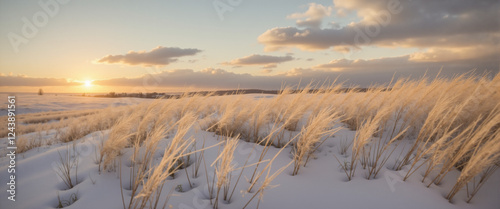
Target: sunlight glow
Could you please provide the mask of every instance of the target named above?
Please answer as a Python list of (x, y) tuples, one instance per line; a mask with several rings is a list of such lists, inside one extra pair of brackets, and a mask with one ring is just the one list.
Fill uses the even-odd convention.
[(88, 81), (84, 81), (84, 86), (87, 87), (92, 87), (93, 85), (92, 86), (92, 81), (90, 80), (86, 80)]

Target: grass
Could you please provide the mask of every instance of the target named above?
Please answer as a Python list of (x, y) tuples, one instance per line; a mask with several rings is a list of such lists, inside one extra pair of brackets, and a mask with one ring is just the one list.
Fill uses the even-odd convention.
[[(457, 152), (466, 152), (471, 151), (469, 159), (464, 166), (454, 186), (448, 194), (447, 199), (451, 201), (454, 196), (469, 182), (476, 176), (480, 175), (482, 180), (478, 186), (474, 188), (474, 190), (468, 201), (468, 203), (477, 192), (481, 186), (496, 169), (500, 160), (500, 115), (498, 110), (486, 120), (484, 125), (479, 128), (473, 135), (470, 140), (475, 142), (468, 142)], [(480, 173), (484, 171), (484, 175)], [(471, 148), (468, 151), (467, 148)]]
[(113, 126), (110, 132), (109, 137), (105, 142), (101, 150), (100, 158), (99, 163), (99, 173), (101, 170), (101, 164), (104, 170), (109, 169), (113, 170), (115, 163), (115, 158), (120, 154), (121, 150), (130, 145), (130, 139), (134, 133), (131, 133), (131, 128), (137, 116), (133, 114), (128, 116), (124, 116), (117, 124)]
[(17, 151), (18, 153), (22, 153), (34, 148), (39, 147), (43, 145), (42, 141), (34, 137), (21, 136), (17, 141)]
[[(194, 116), (191, 114), (187, 114), (177, 122), (177, 133), (172, 139), (169, 146), (164, 151), (162, 159), (156, 167), (152, 167), (144, 172), (145, 168), (141, 169), (143, 174), (136, 179), (135, 183), (137, 186), (133, 191), (128, 208), (132, 208), (134, 209), (138, 208), (142, 209), (148, 206), (152, 208), (159, 208), (157, 207), (165, 208), (168, 202), (167, 198), (161, 206), (160, 199), (163, 187), (168, 176), (170, 176), (177, 171), (180, 166), (176, 162), (181, 158), (186, 155), (185, 152), (193, 142), (193, 139), (185, 140), (184, 138), (194, 123)], [(157, 137), (153, 137), (151, 145), (152, 144), (156, 143), (161, 136), (163, 129), (157, 129), (159, 133)], [(134, 194), (138, 189), (138, 184), (142, 184), (142, 189), (135, 196)], [(151, 160), (153, 154), (146, 154), (148, 160)], [(152, 152), (156, 146), (151, 146), (148, 151)], [(143, 180), (146, 174), (148, 176), (147, 180)], [(143, 163), (143, 165), (149, 165), (149, 163)], [(126, 209), (125, 202), (124, 204), (123, 204)]]
[(62, 208), (67, 207), (71, 205), (77, 201), (78, 201), (78, 192), (74, 193), (73, 193), (66, 199), (61, 200), (59, 193), (59, 192), (57, 193), (58, 201), (56, 208)]
[(382, 118), (384, 113), (380, 113), (368, 120), (362, 125), (356, 133), (353, 142), (350, 161), (346, 164), (341, 162), (337, 157), (335, 157), (344, 171), (349, 181), (353, 178), (359, 161), (361, 162), (362, 166), (366, 167), (367, 160), (370, 155), (365, 153), (365, 147), (370, 141), (370, 139), (377, 129)]
[(223, 199), (227, 202), (231, 183), (232, 171), (235, 169), (232, 163), (234, 155), (234, 152), (238, 144), (239, 136), (233, 138), (226, 137), (224, 147), (217, 158), (216, 158), (214, 162), (211, 166), (216, 166), (216, 176), (217, 180), (215, 184), (216, 188), (216, 193), (213, 208), (216, 209), (218, 208), (219, 198), (219, 193), (223, 187)]
[(308, 161), (313, 154), (320, 145), (329, 137), (339, 130), (339, 128), (331, 129), (331, 127), (335, 121), (336, 121), (340, 118), (337, 113), (330, 109), (323, 109), (316, 114), (302, 130), (293, 150), (294, 156), (294, 167), (292, 175), (297, 175), (299, 170), (302, 165), (305, 167)]
[[(19, 115), (20, 121), (16, 125), (16, 134), (21, 136), (22, 140), (18, 140), (18, 153), (25, 152), (34, 148), (57, 143), (67, 143), (81, 138), (91, 133), (111, 128), (114, 124), (124, 113), (128, 111), (128, 107), (120, 107), (120, 108), (96, 110), (88, 110), (66, 111), (42, 113), (38, 113)], [(3, 137), (7, 136), (7, 129), (0, 131), (0, 137)], [(1, 121), (0, 124), (5, 123), (6, 119)], [(39, 117), (43, 117), (47, 119), (36, 119)], [(36, 117), (32, 120), (29, 118), (33, 116)], [(41, 134), (45, 132), (45, 136)], [(36, 137), (32, 135), (36, 133)], [(29, 134), (32, 136), (27, 136)]]
[[(59, 157), (59, 162), (56, 167), (58, 172), (55, 173), (60, 177), (60, 178), (66, 186), (66, 189), (70, 189), (72, 188), (79, 183), (78, 180), (78, 168), (79, 158), (78, 153), (77, 153), (75, 148), (75, 144), (73, 144), (73, 152), (70, 151), (69, 144), (64, 154), (59, 153), (58, 151)], [(74, 178), (73, 176), (72, 174), (74, 174)]]

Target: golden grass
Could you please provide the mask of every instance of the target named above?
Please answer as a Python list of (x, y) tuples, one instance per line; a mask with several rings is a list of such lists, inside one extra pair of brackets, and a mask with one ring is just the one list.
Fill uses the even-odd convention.
[(297, 175), (299, 170), (302, 165), (305, 167), (308, 161), (313, 154), (316, 149), (329, 137), (341, 129), (337, 128), (332, 130), (333, 123), (337, 121), (340, 117), (337, 112), (334, 112), (330, 109), (323, 109), (316, 114), (302, 130), (293, 150), (294, 152), (294, 169), (291, 175)]
[(133, 114), (129, 116), (125, 116), (115, 125), (114, 125), (109, 134), (109, 138), (105, 141), (101, 151), (99, 165), (99, 171), (100, 171), (102, 163), (103, 169), (114, 169), (115, 162), (115, 158), (120, 154), (121, 150), (130, 145), (130, 138), (135, 134), (131, 132), (134, 120), (136, 122), (137, 114)]
[[(193, 138), (185, 139), (185, 137), (195, 122), (196, 119), (192, 113), (187, 113), (174, 125), (177, 129), (175, 136), (171, 140), (169, 145), (164, 151), (163, 156), (159, 164), (155, 167), (147, 168), (151, 165), (152, 159), (159, 141), (163, 138), (167, 130), (171, 130), (171, 128), (166, 129), (158, 128), (147, 137), (146, 142), (146, 148), (141, 167), (138, 170), (139, 173), (134, 178), (131, 198), (129, 203), (128, 208), (145, 208), (149, 205), (150, 208), (165, 207), (168, 201), (168, 198), (164, 201), (163, 206), (158, 205), (161, 197), (163, 186), (168, 176), (173, 175), (181, 165), (177, 164), (180, 158), (191, 153), (185, 153), (189, 146), (193, 143)], [(137, 153), (135, 151), (132, 159), (135, 165)], [(138, 192), (139, 184), (142, 184), (142, 189)], [(140, 143), (137, 140), (135, 146), (138, 147)], [(126, 208), (124, 202), (123, 204), (124, 208)], [(145, 178), (147, 175), (147, 181)]]
[(232, 163), (234, 156), (234, 152), (237, 147), (239, 139), (239, 135), (234, 138), (227, 137), (223, 148), (219, 155), (211, 166), (217, 165), (215, 170), (217, 179), (215, 185), (217, 190), (214, 204), (213, 208), (216, 209), (218, 208), (219, 194), (222, 188), (224, 188), (223, 195), (224, 200), (228, 200), (228, 196), (229, 190), (231, 183), (231, 178), (232, 172), (235, 168)]

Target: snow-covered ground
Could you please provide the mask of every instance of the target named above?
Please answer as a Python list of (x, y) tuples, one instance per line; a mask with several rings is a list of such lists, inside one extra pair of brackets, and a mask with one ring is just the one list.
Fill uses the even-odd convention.
[[(130, 98), (109, 98), (89, 97), (85, 97), (74, 94), (45, 94), (41, 96), (34, 93), (13, 93), (9, 94), (5, 93), (0, 93), (0, 98), (6, 98), (13, 95), (16, 96), (16, 113), (21, 114), (52, 111), (80, 110), (89, 109), (102, 109), (107, 107), (111, 107), (137, 104), (148, 100), (150, 99)], [(2, 101), (0, 109), (0, 116), (7, 115), (7, 99)]]
[[(264, 190), (264, 196), (258, 207), (262, 209), (291, 208), (344, 208), (379, 208), (383, 209), (400, 208), (409, 208), (420, 209), (425, 208), (448, 209), (485, 208), (498, 209), (500, 204), (500, 172), (496, 172), (488, 181), (470, 203), (466, 203), (466, 194), (461, 190), (451, 204), (444, 197), (454, 184), (459, 172), (455, 170), (450, 172), (441, 185), (432, 185), (428, 188), (421, 182), (423, 170), (419, 170), (406, 181), (402, 181), (408, 167), (404, 167), (402, 171), (395, 171), (391, 169), (397, 154), (392, 155), (376, 179), (366, 180), (365, 171), (358, 165), (355, 176), (350, 182), (334, 156), (343, 161), (349, 161), (350, 150), (345, 156), (340, 154), (341, 140), (352, 139), (356, 132), (343, 128), (325, 141), (315, 153), (315, 157), (295, 176), (291, 175), (294, 166), (289, 167), (270, 184), (278, 187)], [(91, 208), (114, 209), (123, 208), (118, 167), (116, 172), (103, 171), (99, 175), (98, 166), (95, 162), (97, 147), (107, 138), (109, 130), (99, 132), (95, 132), (75, 141), (75, 148), (72, 142), (65, 144), (54, 144), (33, 149), (16, 156), (16, 202), (8, 200), (7, 184), (8, 180), (7, 169), (10, 160), (3, 155), (0, 159), (0, 208), (25, 209), (36, 209), (55, 208), (58, 203), (58, 194), (62, 201), (70, 201), (72, 195), (76, 195), (78, 200), (66, 208), (77, 209)], [(212, 181), (214, 167), (210, 166), (217, 157), (219, 149), (215, 147), (205, 151), (207, 173), (202, 165), (198, 178), (193, 176), (193, 165), (176, 173), (174, 178), (169, 177), (162, 192), (166, 194), (171, 188), (175, 188), (166, 208), (195, 209), (212, 208), (208, 195), (207, 178)], [(105, 98), (88, 98), (65, 96), (45, 96), (41, 101), (36, 94), (24, 97), (19, 96), (18, 108), (25, 112), (97, 108), (102, 108), (111, 105), (123, 105), (122, 101)], [(68, 151), (78, 159), (78, 184), (73, 188), (68, 190), (57, 174), (57, 167), (60, 155), (64, 155)], [(218, 208), (242, 208), (252, 197), (255, 191), (246, 192), (255, 166), (245, 168), (230, 203), (222, 201)], [(240, 140), (234, 155), (234, 167), (241, 167), (248, 157), (250, 164), (257, 162), (263, 147)], [(133, 148), (126, 148), (123, 153), (121, 165), (125, 202), (128, 203), (131, 191), (127, 190), (130, 170), (130, 158)], [(204, 140), (206, 147), (219, 143), (218, 136), (213, 133), (200, 130), (191, 130), (187, 135), (196, 138), (198, 150)], [(272, 173), (292, 161), (291, 148), (287, 146), (272, 164)], [(164, 141), (158, 148), (154, 156), (155, 162), (161, 161), (163, 150), (168, 145)], [(269, 159), (279, 152), (279, 148), (271, 147), (264, 159)], [(404, 144), (411, 144), (412, 140), (404, 139), (394, 153), (404, 148)], [(246, 208), (256, 208), (258, 201), (256, 197)], [(233, 174), (233, 185), (240, 172), (238, 169)], [(249, 95), (255, 98), (265, 98), (274, 96)], [(54, 137), (54, 133), (49, 133), (43, 137)]]

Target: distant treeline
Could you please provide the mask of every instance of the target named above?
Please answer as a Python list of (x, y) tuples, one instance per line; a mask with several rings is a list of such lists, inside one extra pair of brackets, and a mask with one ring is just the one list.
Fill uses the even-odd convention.
[[(155, 92), (151, 93), (119, 93), (111, 92), (107, 94), (101, 95), (94, 95), (94, 97), (106, 97), (111, 98), (124, 97), (147, 98), (153, 99), (158, 98), (162, 98), (169, 99), (171, 98), (176, 99), (181, 97), (184, 95), (191, 96), (196, 94), (201, 95), (206, 95), (221, 96), (225, 95), (246, 94), (280, 94), (283, 90), (271, 90), (249, 89), (243, 89), (239, 90), (226, 90), (208, 91), (204, 91), (190, 92), (182, 94), (160, 93)], [(343, 93), (348, 91), (365, 92), (369, 89), (367, 88), (343, 88), (339, 90), (338, 89), (338, 93)], [(311, 93), (320, 92), (324, 90), (320, 89), (312, 89), (308, 91)], [(295, 93), (303, 90), (292, 90), (291, 93)]]

